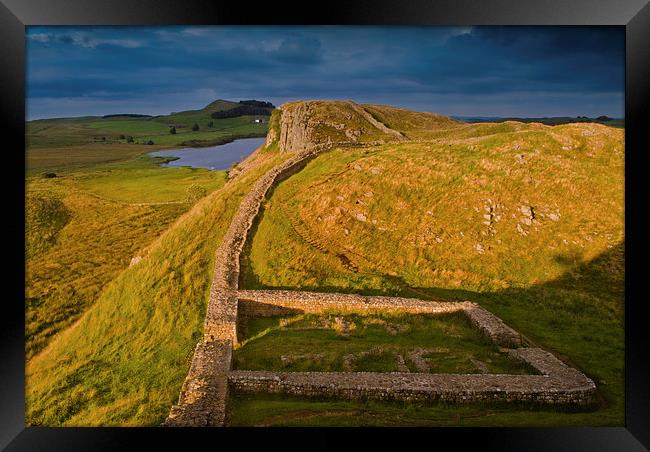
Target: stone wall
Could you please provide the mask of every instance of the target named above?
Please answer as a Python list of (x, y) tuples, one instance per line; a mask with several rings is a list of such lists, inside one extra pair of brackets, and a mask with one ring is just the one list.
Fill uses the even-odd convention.
[(513, 352), (520, 358), (544, 371), (543, 375), (453, 374), (347, 372), (297, 372), (231, 371), (228, 378), (231, 389), (241, 393), (270, 393), (312, 397), (332, 397), (355, 400), (373, 399), (380, 400), (422, 401), (440, 401), (456, 403), (481, 402), (515, 402), (537, 404), (590, 406), (594, 402), (595, 384), (581, 373), (567, 366), (552, 355), (540, 349), (520, 349)]
[[(227, 391), (218, 389), (211, 391), (206, 388), (213, 384), (217, 388), (222, 387), (231, 366), (231, 346), (237, 342), (237, 321), (238, 301), (237, 290), (240, 267), (240, 256), (247, 236), (267, 192), (275, 182), (298, 171), (312, 158), (316, 155), (315, 151), (298, 153), (279, 165), (270, 170), (257, 180), (251, 190), (243, 199), (216, 253), (210, 295), (204, 325), (204, 334), (202, 342), (198, 344), (193, 357), (192, 366), (181, 389), (178, 404), (173, 406), (167, 419), (163, 425), (171, 426), (194, 425), (224, 425), (227, 408)], [(222, 344), (229, 344), (229, 353), (215, 352), (226, 346)]]
[(499, 318), (490, 312), (476, 305), (474, 306), (469, 306), (465, 309), (465, 313), (474, 325), (494, 342), (505, 347), (514, 347), (521, 346), (523, 343), (521, 336), (518, 332), (508, 326)]
[(226, 421), (226, 404), (229, 389), (227, 379), (231, 361), (232, 345), (231, 341), (215, 341), (211, 342), (199, 342), (195, 349), (189, 373), (182, 387), (178, 404), (173, 406), (163, 426), (222, 426)]
[[(354, 294), (308, 292), (303, 291), (275, 290), (238, 290), (239, 301), (244, 301), (260, 303), (258, 315), (274, 315), (265, 313), (270, 310), (265, 305), (272, 305), (308, 313), (317, 313), (328, 311), (373, 313), (384, 312), (417, 314), (418, 313), (439, 314), (456, 312), (471, 308), (479, 308), (474, 303), (466, 302), (440, 302), (398, 297), (378, 296), (366, 296)], [(248, 312), (254, 312), (254, 306), (248, 306)]]
[[(247, 302), (246, 311), (252, 315), (276, 315), (268, 306), (276, 306), (308, 313), (316, 313), (329, 311), (372, 313), (385, 312), (418, 314), (416, 313), (439, 314), (463, 311), (474, 325), (494, 342), (505, 347), (522, 346), (522, 339), (520, 334), (508, 326), (500, 319), (476, 304), (468, 301), (458, 302), (440, 302), (398, 297), (374, 296), (364, 296), (355, 294), (325, 293), (279, 290), (238, 290), (239, 303)], [(260, 303), (257, 307), (252, 302)]]

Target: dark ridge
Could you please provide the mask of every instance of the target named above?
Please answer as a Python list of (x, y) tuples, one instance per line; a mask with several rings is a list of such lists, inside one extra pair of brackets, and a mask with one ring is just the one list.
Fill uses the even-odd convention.
[(540, 117), (536, 118), (530, 117), (475, 117), (453, 116), (451, 117), (467, 123), (484, 122), (498, 122), (513, 121), (527, 123), (536, 122), (548, 125), (557, 125), (582, 122), (599, 123), (616, 127), (624, 127), (624, 119), (620, 118), (613, 118), (606, 116), (600, 116), (596, 118), (590, 118), (586, 116), (568, 117)]
[(273, 104), (269, 102), (253, 100), (243, 100), (238, 102), (241, 103), (239, 104), (254, 106), (254, 107), (269, 108), (275, 108)]
[(247, 115), (258, 115), (269, 116), (271, 115), (272, 107), (261, 107), (243, 104), (237, 107), (228, 110), (218, 111), (213, 112), (210, 116), (215, 119), (229, 118), (233, 117), (237, 117)]
[(146, 118), (151, 117), (151, 115), (141, 114), (109, 114), (111, 115), (106, 115), (102, 116), (103, 119), (107, 118), (118, 117), (131, 117), (138, 118), (143, 117), (141, 118), (148, 117)]

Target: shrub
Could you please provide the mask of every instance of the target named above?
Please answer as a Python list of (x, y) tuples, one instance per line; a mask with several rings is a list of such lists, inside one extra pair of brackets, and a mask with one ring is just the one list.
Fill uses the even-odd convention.
[(170, 134), (176, 134), (177, 132), (175, 126), (172, 126), (170, 129)]
[(45, 172), (47, 173), (43, 173), (42, 176), (44, 178), (53, 178), (57, 177), (56, 173), (50, 172)]
[(212, 121), (211, 120), (208, 124), (208, 127), (211, 128), (214, 126), (214, 122)]
[(151, 140), (150, 139), (147, 143), (147, 145), (152, 145), (155, 143)]
[(192, 127), (192, 131), (198, 131), (200, 129), (198, 124), (196, 122)]
[(119, 139), (124, 140), (126, 138), (125, 135), (121, 134), (120, 136), (119, 134)]
[(128, 136), (126, 139), (127, 143), (134, 143), (134, 140), (132, 136)]
[(200, 185), (196, 184), (192, 184), (187, 190), (187, 195), (186, 199), (189, 203), (193, 204), (203, 197), (206, 196), (207, 192), (206, 188)]

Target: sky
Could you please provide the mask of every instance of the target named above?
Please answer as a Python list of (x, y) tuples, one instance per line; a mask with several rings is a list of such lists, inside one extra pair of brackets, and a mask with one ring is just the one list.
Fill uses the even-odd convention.
[(253, 99), (269, 101), (277, 106), (288, 101), (304, 99), (350, 99), (357, 102), (385, 104), (455, 116), (508, 116), (531, 117), (554, 116), (624, 116), (624, 82), (625, 44), (623, 27), (422, 27), (317, 26), (307, 27), (273, 26), (81, 27), (27, 27), (27, 119), (132, 113), (156, 115), (201, 108), (217, 99), (238, 100)]

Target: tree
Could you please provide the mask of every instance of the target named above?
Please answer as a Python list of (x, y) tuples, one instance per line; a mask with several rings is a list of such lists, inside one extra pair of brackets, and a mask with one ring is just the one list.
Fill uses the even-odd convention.
[(214, 126), (214, 122), (212, 121), (211, 120), (208, 124), (208, 127), (211, 128)]
[(196, 131), (195, 132), (199, 130), (200, 129), (198, 124), (196, 122), (192, 127), (192, 131)]
[(170, 129), (170, 134), (176, 134), (177, 132), (175, 126), (172, 126)]

